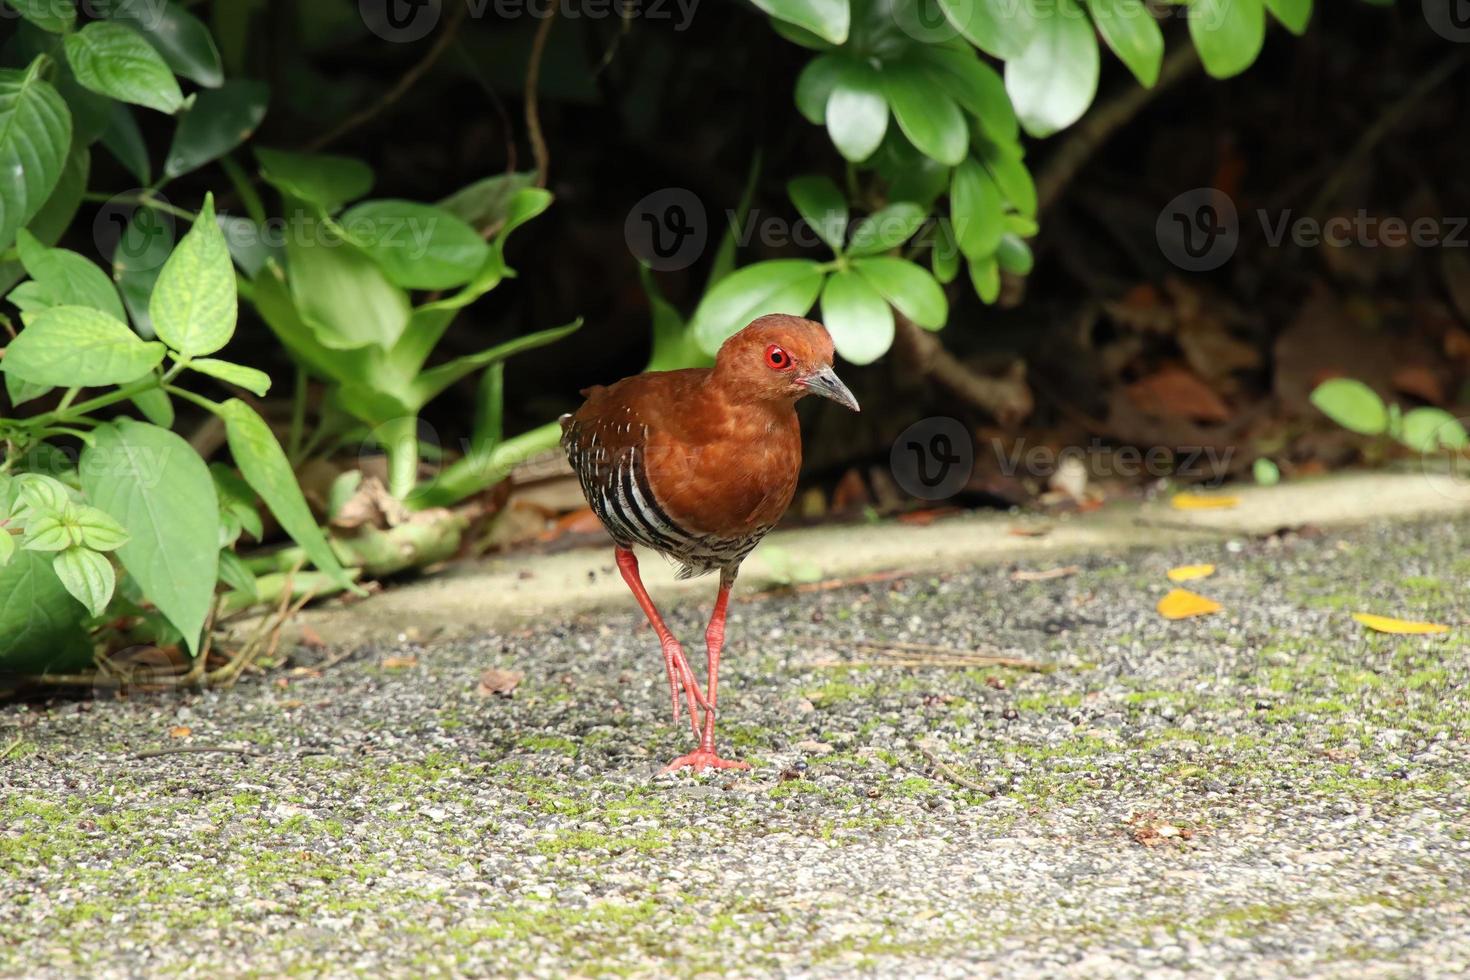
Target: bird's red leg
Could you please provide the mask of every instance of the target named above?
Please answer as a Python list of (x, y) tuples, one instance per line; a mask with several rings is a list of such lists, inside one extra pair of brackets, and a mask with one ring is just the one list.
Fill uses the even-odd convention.
[(691, 724), (696, 737), (700, 736), (700, 714), (696, 707), (707, 708), (707, 703), (679, 644), (663, 621), (641, 581), (637, 558), (631, 550), (619, 547), (615, 549), (616, 561), (622, 575), (657, 635), (662, 648), (670, 689), (674, 722), (678, 723), (680, 715), (679, 694), (681, 686), (688, 703)]
[(733, 576), (722, 575), (720, 588), (714, 610), (706, 633), (708, 664), (708, 690), (705, 707), (704, 728), (698, 749), (694, 752), (676, 759), (662, 771), (670, 773), (688, 765), (697, 773), (709, 768), (724, 769), (750, 769), (746, 762), (721, 759), (717, 754), (714, 735), (716, 713), (719, 661), (724, 641), (726, 616), (730, 591), (733, 584)]

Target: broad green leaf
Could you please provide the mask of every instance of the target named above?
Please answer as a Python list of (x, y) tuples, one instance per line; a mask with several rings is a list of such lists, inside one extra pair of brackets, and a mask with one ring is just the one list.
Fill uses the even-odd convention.
[(968, 262), (968, 269), (972, 284), (978, 297), (987, 304), (993, 303), (998, 299), (1000, 290), (1000, 277), (997, 257), (993, 254), (976, 259), (972, 258)]
[(270, 427), (249, 405), (237, 399), (231, 399), (220, 406), (219, 413), (225, 422), (229, 447), (243, 477), (261, 498), (283, 528), (302, 548), (315, 566), (345, 588), (360, 593), (341, 565), (311, 513), (288, 460)]
[(449, 212), (485, 235), (499, 228), (506, 219), (512, 199), (522, 190), (531, 188), (537, 175), (532, 171), (497, 174), (477, 181), (438, 202), (438, 207)]
[(714, 355), (726, 339), (758, 317), (770, 313), (784, 313), (801, 316), (809, 312), (821, 289), (823, 274), (817, 262), (801, 259), (785, 259), (757, 263), (732, 272), (706, 293), (691, 318), (689, 331), (706, 353)]
[(832, 44), (839, 45), (845, 42), (849, 33), (850, 17), (849, 0), (750, 0), (753, 4), (773, 17), (809, 31)]
[(1036, 30), (1021, 55), (1006, 62), (1005, 83), (1020, 123), (1029, 134), (1038, 137), (1048, 136), (1076, 122), (1091, 104), (1097, 90), (1100, 68), (1100, 59), (1096, 36), (1092, 25), (1076, 0), (1037, 0), (1040, 11), (1036, 20)]
[(19, 254), (27, 271), (45, 294), (46, 306), (85, 306), (101, 311), (120, 321), (126, 321), (126, 315), (116, 289), (107, 275), (93, 263), (78, 253), (58, 248), (48, 248), (26, 230), (20, 230), (18, 237)]
[(115, 586), (115, 573), (111, 562), (102, 555), (83, 547), (71, 547), (56, 555), (52, 564), (53, 570), (67, 591), (94, 617), (102, 615), (111, 599)]
[(101, 136), (102, 143), (108, 150), (138, 181), (140, 185), (152, 184), (151, 163), (147, 145), (131, 110), (124, 103), (114, 102), (110, 106), (108, 123)]
[(1310, 21), (1313, 7), (1312, 0), (1265, 0), (1265, 6), (1291, 33), (1298, 35), (1304, 34)]
[(338, 219), (346, 234), (381, 266), (390, 281), (406, 289), (439, 290), (460, 286), (470, 281), (484, 265), (492, 249), (474, 228), (443, 208), (402, 200), (377, 200), (354, 205)]
[(853, 364), (866, 364), (877, 360), (891, 347), (895, 332), (895, 325), (891, 308), (881, 295), (856, 272), (839, 270), (828, 278), (821, 292), (822, 321), (830, 333), (837, 353)]
[(930, 78), (953, 97), (961, 107), (978, 118), (982, 132), (993, 140), (1013, 143), (1019, 138), (1019, 123), (1003, 80), (997, 72), (978, 58), (973, 51), (927, 45), (919, 51)]
[(122, 0), (113, 5), (108, 16), (115, 20), (128, 22), (135, 26), (164, 59), (172, 71), (208, 88), (219, 87), (224, 80), (220, 54), (206, 25), (174, 0)]
[(835, 184), (829, 178), (820, 176), (807, 176), (790, 180), (787, 185), (788, 194), (802, 217), (817, 235), (837, 253), (841, 254), (846, 233), (848, 218), (848, 209), (845, 197)]
[(64, 672), (85, 667), (92, 659), (92, 644), (81, 625), (85, 612), (71, 597), (52, 569), (52, 555), (21, 551), (12, 562), (0, 567), (0, 671), (24, 673)]
[(839, 63), (822, 116), (834, 145), (846, 160), (860, 162), (869, 158), (882, 142), (888, 126), (889, 109), (879, 77), (867, 64), (844, 61)]
[(827, 103), (836, 85), (839, 74), (843, 72), (846, 60), (835, 54), (822, 54), (812, 59), (798, 75), (794, 89), (794, 100), (800, 114), (813, 124), (820, 125), (825, 121)]
[(220, 87), (199, 92), (190, 107), (180, 118), (164, 164), (164, 175), (171, 178), (187, 173), (223, 156), (250, 137), (265, 116), (269, 95), (269, 87), (258, 81), (236, 79), (223, 83)]
[(1451, 414), (1441, 409), (1424, 407), (1411, 410), (1403, 415), (1400, 440), (1408, 447), (1422, 453), (1429, 453), (1444, 450), (1458, 451), (1470, 447), (1470, 437), (1461, 421)]
[(902, 244), (912, 237), (927, 217), (925, 210), (912, 202), (900, 201), (889, 205), (862, 219), (854, 230), (847, 252), (856, 256), (873, 255), (888, 251)]
[(920, 152), (942, 163), (953, 165), (965, 158), (969, 143), (969, 130), (955, 101), (945, 92), (938, 90), (926, 72), (916, 65), (901, 62), (886, 66), (881, 75), (883, 92), (901, 131)]
[(289, 285), (295, 306), (323, 346), (338, 350), (350, 350), (375, 345), (385, 350), (391, 349), (403, 334), (412, 314), (408, 293), (390, 282), (381, 267), (357, 246), (336, 236), (329, 226), (310, 218), (299, 223), (303, 233), (290, 236), (287, 243)]
[(81, 533), (82, 545), (95, 551), (112, 551), (124, 545), (130, 538), (125, 528), (104, 511), (96, 507), (83, 505), (74, 507), (68, 515), (70, 521)]
[(943, 290), (933, 276), (915, 263), (895, 257), (883, 257), (854, 259), (853, 267), (861, 277), (897, 310), (914, 323), (927, 329), (935, 330), (944, 326), (948, 315), (948, 304)]
[(194, 223), (162, 268), (149, 300), (149, 315), (156, 335), (172, 348), (189, 357), (208, 355), (224, 347), (233, 335), (237, 320), (238, 306), (234, 268), (215, 215), (212, 195), (206, 195), (204, 205)]
[(61, 177), (68, 157), (72, 132), (71, 117), (61, 95), (41, 77), (41, 58), (24, 71), (0, 70), (0, 174), (6, 175), (0, 182), (0, 252), (9, 247), (19, 229), (25, 226), (42, 209)]
[(1003, 232), (1003, 206), (999, 191), (988, 172), (972, 158), (966, 160), (955, 170), (951, 191), (951, 219), (956, 239), (963, 254), (970, 259), (980, 258), (994, 253)]
[(190, 369), (243, 388), (261, 397), (266, 395), (272, 383), (270, 376), (264, 372), (254, 368), (212, 358), (200, 358), (189, 361)]
[(1265, 36), (1265, 11), (1261, 0), (1194, 0), (1188, 11), (1189, 30), (1206, 71), (1215, 78), (1227, 78), (1242, 72), (1254, 62), (1263, 45)]
[(1002, 236), (995, 253), (996, 260), (1002, 269), (1015, 275), (1024, 276), (1030, 273), (1034, 265), (1034, 258), (1029, 246), (1023, 239), (1008, 230)]
[(88, 90), (125, 102), (141, 105), (171, 115), (183, 106), (183, 95), (168, 65), (149, 42), (131, 26), (113, 21), (91, 22), (65, 38), (65, 51), (68, 62), (79, 83)]
[(17, 12), (26, 20), (45, 31), (56, 34), (64, 33), (74, 25), (76, 18), (76, 12), (73, 0), (4, 0), (4, 4)]
[(118, 320), (89, 307), (61, 306), (43, 311), (10, 343), (5, 357), (0, 360), (0, 370), (33, 384), (69, 387), (121, 384), (139, 379), (160, 363), (164, 354), (163, 344), (144, 341)]
[(1389, 423), (1388, 409), (1381, 397), (1371, 388), (1360, 381), (1347, 378), (1333, 378), (1318, 385), (1309, 396), (1312, 404), (1338, 424), (1354, 432), (1367, 435), (1381, 435), (1387, 431)]
[(997, 58), (1007, 60), (1020, 56), (1036, 29), (1031, 3), (1014, 0), (937, 0), (948, 21), (971, 43)]
[(1143, 0), (1086, 0), (1094, 21), (1103, 38), (1113, 52), (1145, 87), (1152, 87), (1158, 79), (1164, 53), (1164, 39), (1161, 29)]
[(317, 205), (329, 213), (370, 192), (374, 181), (373, 171), (364, 163), (352, 158), (321, 154), (305, 154), (255, 147), (254, 152), (265, 180), (286, 194)]
[(92, 445), (83, 450), (78, 470), (89, 501), (118, 521), (129, 535), (129, 541), (115, 552), (119, 561), (146, 596), (181, 633), (191, 651), (197, 653), (218, 574), (218, 506), (213, 479), (197, 451), (182, 437), (151, 424), (124, 419), (96, 428)]

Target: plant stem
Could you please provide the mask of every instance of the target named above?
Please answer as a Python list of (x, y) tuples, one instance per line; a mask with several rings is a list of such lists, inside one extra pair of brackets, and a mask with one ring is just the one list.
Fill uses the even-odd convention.
[(417, 418), (413, 416), (404, 416), (385, 423), (377, 430), (381, 436), (388, 459), (389, 469), (389, 492), (398, 499), (405, 499), (413, 492), (417, 478), (419, 458), (419, 449), (417, 435)]
[(473, 495), (501, 481), (519, 464), (538, 454), (556, 451), (561, 437), (560, 422), (551, 422), (500, 443), (487, 453), (471, 453), (452, 465), (436, 478), (418, 489), (405, 502), (411, 509), (420, 510), (437, 506), (448, 506)]

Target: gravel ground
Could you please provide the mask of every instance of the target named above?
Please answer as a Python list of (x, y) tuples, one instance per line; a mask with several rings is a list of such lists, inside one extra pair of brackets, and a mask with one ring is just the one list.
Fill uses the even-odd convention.
[[(660, 763), (687, 749), (688, 731), (670, 725), (662, 663), (635, 609), (453, 644), (389, 637), (318, 672), (308, 668), (346, 651), (309, 651), (232, 691), (0, 707), (0, 972), (7, 976), (566, 975), (1183, 975), (1450, 976), (1470, 970), (1470, 661), (1463, 597), (1470, 582), (1470, 519), (1083, 560), (1071, 577), (1016, 583), (1007, 566), (737, 602), (722, 677), (722, 748), (755, 764), (751, 774), (655, 776)], [(995, 648), (1056, 665), (1052, 672), (886, 662), (896, 643)], [(1193, 587), (1225, 605), (1221, 614), (1170, 624), (1153, 611), (1172, 565), (1214, 561), (1219, 573)], [(1371, 635), (1350, 618), (1354, 610), (1433, 619), (1459, 627), (1440, 638)], [(509, 698), (476, 690), (489, 667), (525, 674)], [(682, 637), (699, 638), (703, 609), (682, 607), (669, 618)], [(249, 748), (245, 753), (138, 753), (222, 745)]]

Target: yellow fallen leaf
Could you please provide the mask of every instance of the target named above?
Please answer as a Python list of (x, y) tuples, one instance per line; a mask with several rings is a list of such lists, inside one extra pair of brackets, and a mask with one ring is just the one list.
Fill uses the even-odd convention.
[(410, 668), (418, 665), (418, 659), (414, 656), (390, 656), (383, 659), (381, 663), (382, 668), (392, 670)]
[(1177, 620), (1210, 614), (1221, 611), (1223, 607), (1218, 603), (1201, 595), (1182, 589), (1173, 589), (1159, 601), (1156, 608), (1160, 615), (1171, 620)]
[(192, 735), (192, 730), (189, 726), (178, 725), (170, 728), (169, 735), (172, 738), (183, 738)]
[(1411, 621), (1364, 613), (1354, 613), (1353, 618), (1370, 629), (1379, 632), (1393, 634), (1436, 634), (1448, 632), (1450, 627), (1440, 624)]
[(1241, 499), (1237, 496), (1226, 496), (1208, 495), (1184, 492), (1174, 495), (1171, 502), (1174, 509), (1181, 510), (1198, 510), (1229, 509), (1237, 507)]
[(1216, 566), (1212, 564), (1198, 564), (1172, 568), (1167, 573), (1167, 577), (1174, 582), (1181, 582), (1205, 578), (1213, 575), (1216, 570)]

